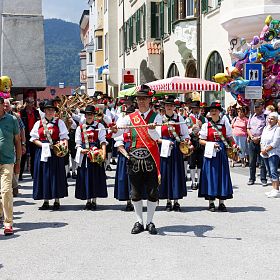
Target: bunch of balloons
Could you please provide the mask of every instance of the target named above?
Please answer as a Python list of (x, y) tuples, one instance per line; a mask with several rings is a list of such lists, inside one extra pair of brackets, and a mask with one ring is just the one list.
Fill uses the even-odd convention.
[(240, 46), (239, 50), (234, 49), (234, 47), (230, 50), (230, 54), (232, 61), (232, 67), (226, 67), (226, 73), (217, 73), (213, 78), (214, 81), (222, 85), (226, 92), (230, 92), (240, 105), (250, 105), (250, 100), (245, 100), (245, 89), (251, 81), (243, 79), (243, 71), (245, 63), (261, 63), (263, 70), (263, 92), (262, 96), (267, 104), (272, 104), (274, 99), (280, 98), (280, 20), (274, 20), (270, 14), (265, 20), (265, 24), (259, 36), (254, 36), (251, 42), (249, 43), (243, 38), (240, 39)]

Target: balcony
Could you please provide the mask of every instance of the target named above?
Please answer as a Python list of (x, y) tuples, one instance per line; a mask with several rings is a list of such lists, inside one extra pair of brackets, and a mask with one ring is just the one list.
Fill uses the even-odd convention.
[(256, 35), (260, 35), (262, 29), (264, 25), (265, 18), (269, 15), (272, 15), (273, 19), (280, 19), (280, 5), (279, 0), (235, 0), (225, 0), (221, 2), (220, 13), (221, 18), (220, 22), (224, 29), (228, 31), (230, 37), (234, 37), (236, 36), (245, 38), (249, 40)]

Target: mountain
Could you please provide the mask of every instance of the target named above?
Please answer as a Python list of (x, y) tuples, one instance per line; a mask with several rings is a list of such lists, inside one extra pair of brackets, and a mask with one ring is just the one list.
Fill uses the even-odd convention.
[(79, 53), (83, 48), (80, 38), (80, 29), (78, 24), (68, 22), (58, 19), (45, 19), (44, 22), (45, 46), (46, 62), (47, 86), (58, 86), (60, 82), (64, 82), (66, 86), (75, 86), (75, 87), (80, 85), (80, 62)]

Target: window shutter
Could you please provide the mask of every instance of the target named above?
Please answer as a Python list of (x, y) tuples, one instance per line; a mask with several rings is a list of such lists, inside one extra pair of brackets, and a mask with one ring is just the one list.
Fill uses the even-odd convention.
[(167, 4), (168, 6), (168, 34), (171, 34), (171, 26), (172, 22), (171, 17), (172, 12), (171, 9), (171, 0), (168, 0)]
[(136, 17), (136, 43), (139, 43), (140, 41), (140, 10), (141, 9), (137, 10), (136, 15), (135, 19)]
[(173, 23), (175, 20), (175, 0), (170, 0), (171, 2), (171, 30), (173, 30)]
[(201, 12), (203, 13), (207, 13), (208, 11), (208, 0), (202, 0), (201, 5)]
[(161, 1), (160, 4), (160, 32), (162, 39), (164, 36), (164, 1)]
[(144, 3), (143, 8), (143, 35), (145, 41), (146, 39), (146, 6)]
[(157, 25), (158, 25), (156, 13), (157, 11), (157, 3), (155, 2), (151, 2), (151, 38), (156, 38), (157, 36)]
[(132, 16), (129, 20), (129, 47), (132, 47), (133, 41), (133, 18)]
[(127, 49), (127, 24), (125, 21), (124, 26), (123, 32), (124, 34), (123, 33), (124, 40), (124, 51), (128, 50)]

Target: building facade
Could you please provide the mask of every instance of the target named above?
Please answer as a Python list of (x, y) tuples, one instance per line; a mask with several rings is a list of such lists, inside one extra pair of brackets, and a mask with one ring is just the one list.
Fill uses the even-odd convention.
[[(17, 96), (18, 99), (22, 99), (28, 95), (32, 95), (36, 98), (36, 91), (45, 89), (46, 83), (45, 56), (44, 37), (42, 7), (42, 0), (29, 0), (28, 2), (23, 0), (16, 0), (12, 1), (8, 0), (0, 0), (0, 33), (1, 37), (0, 44), (0, 75), (5, 75), (10, 76), (13, 82), (12, 94)], [(35, 33), (37, 37), (33, 37)]]
[[(280, 19), (280, 1), (276, 0), (249, 0), (245, 1), (239, 0), (230, 0), (214, 1), (209, 0), (204, 3), (201, 8), (201, 60), (202, 78), (209, 79), (218, 72), (224, 72), (226, 67), (231, 66), (232, 60), (231, 62), (230, 50), (232, 49), (241, 50), (240, 39), (243, 38), (249, 43), (251, 42), (254, 36), (259, 36), (263, 28), (265, 19), (269, 15), (278, 20)], [(223, 92), (208, 92), (210, 93), (205, 93), (204, 98), (208, 103), (214, 99), (222, 99), (227, 106), (233, 100), (231, 95)]]
[[(250, 0), (246, 1), (238, 0), (139, 0), (116, 1), (99, 0), (104, 5), (103, 10), (95, 15), (95, 21), (103, 20), (103, 24), (99, 34), (103, 37), (104, 55), (102, 63), (96, 64), (97, 73), (105, 81), (110, 95), (116, 96), (118, 90), (128, 86), (123, 80), (124, 70), (129, 70), (135, 78), (132, 84), (139, 84), (173, 76), (196, 77), (211, 80), (213, 75), (219, 72), (224, 72), (226, 66), (230, 66), (232, 61), (229, 52), (232, 47), (232, 42), (240, 42), (240, 38), (245, 38), (249, 43), (255, 35), (259, 36), (264, 24), (265, 17), (270, 14), (276, 19), (280, 19), (280, 2), (276, 0)], [(215, 99), (220, 99), (227, 104), (232, 101), (231, 96), (221, 92), (208, 92), (202, 95), (202, 99), (208, 102)], [(107, 68), (106, 77), (101, 72)], [(238, 50), (241, 46), (233, 46)], [(98, 36), (95, 32), (95, 41)]]

